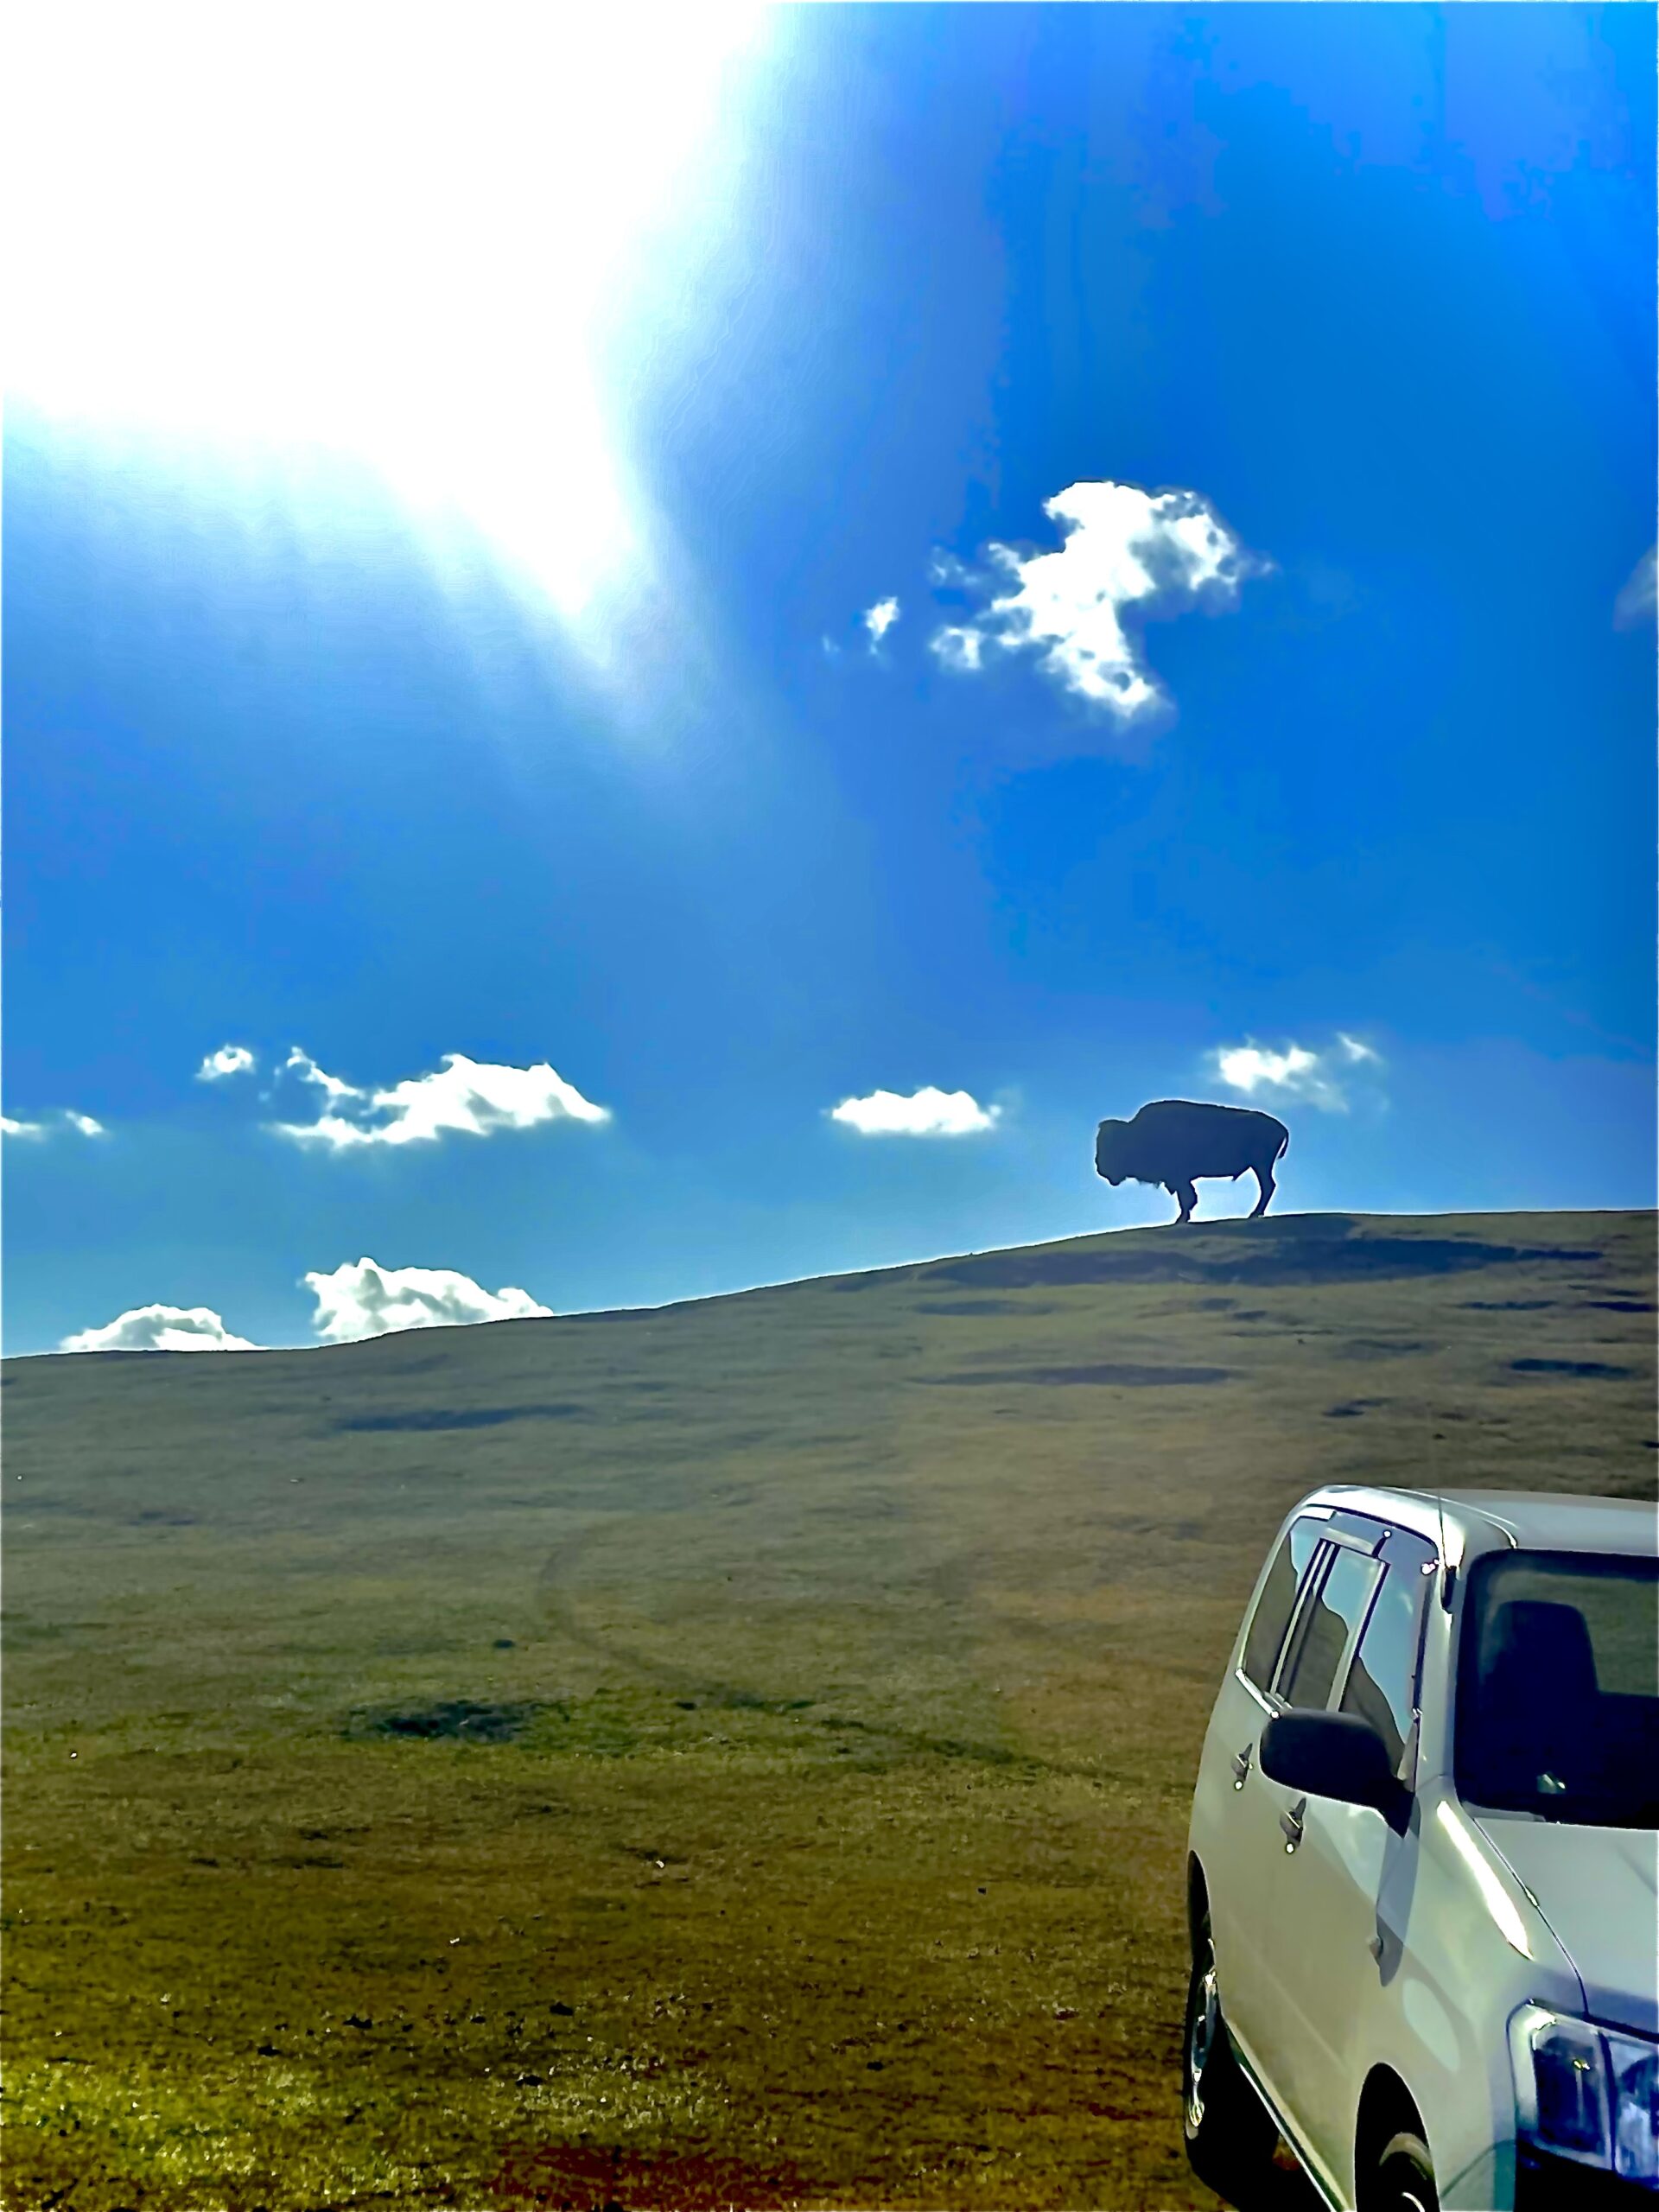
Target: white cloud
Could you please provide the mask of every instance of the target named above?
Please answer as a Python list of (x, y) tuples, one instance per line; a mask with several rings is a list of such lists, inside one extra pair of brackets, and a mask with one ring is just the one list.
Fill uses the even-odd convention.
[(445, 1054), (441, 1069), (379, 1090), (365, 1090), (328, 1074), (296, 1046), (284, 1065), (325, 1092), (328, 1103), (315, 1122), (271, 1124), (276, 1131), (297, 1141), (322, 1145), (337, 1151), (375, 1143), (393, 1145), (435, 1140), (448, 1130), (484, 1135), (503, 1129), (522, 1129), (563, 1118), (600, 1123), (609, 1120), (609, 1110), (589, 1101), (545, 1063), (524, 1068), (476, 1062), (460, 1053)]
[(887, 597), (877, 601), (861, 615), (861, 620), (869, 634), (873, 649), (880, 645), (888, 632), (899, 620), (901, 612), (899, 601), (896, 597)]
[(384, 1268), (366, 1256), (355, 1264), (344, 1263), (330, 1274), (311, 1271), (302, 1279), (318, 1301), (313, 1325), (320, 1336), (331, 1342), (349, 1342), (415, 1328), (473, 1324), (499, 1319), (548, 1317), (551, 1312), (520, 1289), (506, 1286), (492, 1294), (467, 1275), (450, 1270), (416, 1268)]
[(66, 1352), (118, 1351), (201, 1351), (253, 1350), (260, 1348), (227, 1331), (219, 1314), (206, 1307), (186, 1309), (162, 1303), (127, 1310), (108, 1325), (73, 1334), (62, 1339), (59, 1349)]
[(1247, 1045), (1218, 1049), (1215, 1056), (1217, 1070), (1224, 1084), (1249, 1094), (1260, 1088), (1288, 1089), (1301, 1086), (1320, 1065), (1319, 1055), (1292, 1044), (1281, 1053)]
[(984, 639), (979, 631), (965, 626), (944, 626), (930, 640), (931, 648), (946, 666), (958, 672), (975, 673), (982, 667)]
[(1336, 1071), (1382, 1065), (1382, 1056), (1376, 1049), (1344, 1033), (1338, 1033), (1334, 1045), (1319, 1052), (1289, 1042), (1281, 1052), (1262, 1047), (1252, 1040), (1217, 1049), (1209, 1056), (1213, 1071), (1224, 1084), (1250, 1097), (1261, 1094), (1277, 1099), (1300, 1098), (1323, 1111), (1346, 1112), (1350, 1098)]
[(0, 1115), (0, 1134), (16, 1138), (44, 1139), (52, 1134), (54, 1126), (70, 1128), (85, 1136), (96, 1137), (108, 1134), (105, 1126), (92, 1116), (71, 1109), (57, 1109), (53, 1119), (26, 1121)]
[(197, 1071), (196, 1080), (216, 1081), (239, 1073), (253, 1071), (257, 1065), (256, 1055), (246, 1046), (226, 1044), (205, 1057)]
[(1636, 627), (1653, 619), (1659, 599), (1659, 549), (1652, 548), (1640, 559), (1617, 597), (1614, 616), (1616, 626), (1622, 628)]
[(957, 591), (982, 583), (982, 579), (955, 555), (942, 548), (935, 548), (931, 555), (926, 573), (929, 582), (937, 588)]
[(964, 625), (945, 626), (930, 643), (945, 666), (968, 673), (982, 667), (986, 648), (1036, 651), (1042, 671), (1064, 689), (1127, 724), (1166, 704), (1166, 695), (1145, 665), (1130, 620), (1198, 606), (1230, 607), (1245, 577), (1265, 571), (1269, 563), (1246, 551), (1199, 494), (1181, 489), (1151, 494), (1134, 486), (1108, 480), (1072, 484), (1044, 505), (1063, 537), (1059, 550), (1024, 555), (997, 543), (988, 548), (989, 560), (1013, 587)]
[(329, 1097), (360, 1099), (369, 1095), (340, 1078), (327, 1074), (299, 1046), (294, 1046), (283, 1065), (283, 1071), (296, 1071), (302, 1080), (322, 1089)]
[(907, 1096), (880, 1089), (863, 1097), (849, 1097), (831, 1109), (830, 1118), (867, 1135), (957, 1136), (987, 1130), (994, 1126), (1001, 1113), (999, 1106), (982, 1107), (966, 1091), (946, 1092), (926, 1086)]

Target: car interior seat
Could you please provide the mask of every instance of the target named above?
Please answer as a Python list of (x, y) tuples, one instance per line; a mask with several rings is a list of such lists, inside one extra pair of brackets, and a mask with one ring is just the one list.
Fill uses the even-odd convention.
[(1596, 1787), (1605, 1755), (1599, 1723), (1599, 1688), (1588, 1626), (1582, 1613), (1570, 1604), (1517, 1599), (1497, 1605), (1484, 1625), (1479, 1653), (1472, 1766), (1484, 1789), (1501, 1802)]

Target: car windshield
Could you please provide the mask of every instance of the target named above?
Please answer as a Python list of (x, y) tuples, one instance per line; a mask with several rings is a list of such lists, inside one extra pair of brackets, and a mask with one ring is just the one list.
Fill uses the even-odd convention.
[(1471, 1803), (1573, 1824), (1659, 1828), (1659, 1560), (1517, 1552), (1482, 1561), (1472, 1570), (1462, 1634), (1454, 1769), (1460, 1796)]

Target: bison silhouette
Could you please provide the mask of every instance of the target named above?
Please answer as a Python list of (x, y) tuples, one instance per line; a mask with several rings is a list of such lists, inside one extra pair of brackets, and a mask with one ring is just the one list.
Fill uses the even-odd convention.
[(1109, 1119), (1098, 1124), (1095, 1153), (1096, 1171), (1115, 1188), (1126, 1180), (1162, 1186), (1178, 1199), (1179, 1223), (1190, 1221), (1198, 1199), (1194, 1182), (1200, 1178), (1224, 1177), (1235, 1181), (1247, 1170), (1255, 1173), (1261, 1192), (1250, 1218), (1264, 1215), (1276, 1186), (1273, 1169), (1287, 1147), (1290, 1135), (1282, 1122), (1260, 1110), (1178, 1100), (1147, 1103), (1128, 1121)]

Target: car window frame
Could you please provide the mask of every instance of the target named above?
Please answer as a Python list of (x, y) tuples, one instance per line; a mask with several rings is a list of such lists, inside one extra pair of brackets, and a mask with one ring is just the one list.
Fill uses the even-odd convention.
[(1440, 1548), (1427, 1538), (1408, 1529), (1389, 1527), (1374, 1552), (1381, 1569), (1363, 1610), (1357, 1632), (1351, 1637), (1334, 1679), (1332, 1701), (1326, 1709), (1339, 1712), (1355, 1661), (1390, 1573), (1397, 1573), (1408, 1582), (1414, 1569), (1406, 1558), (1391, 1560), (1387, 1554), (1395, 1538), (1427, 1555), (1417, 1559), (1414, 1568), (1422, 1586), (1418, 1600), (1409, 1685), (1408, 1723), (1395, 1773), (1402, 1786), (1414, 1794), (1421, 1731), (1423, 1672), (1433, 1588), (1431, 1579), (1440, 1573), (1442, 1563)]

